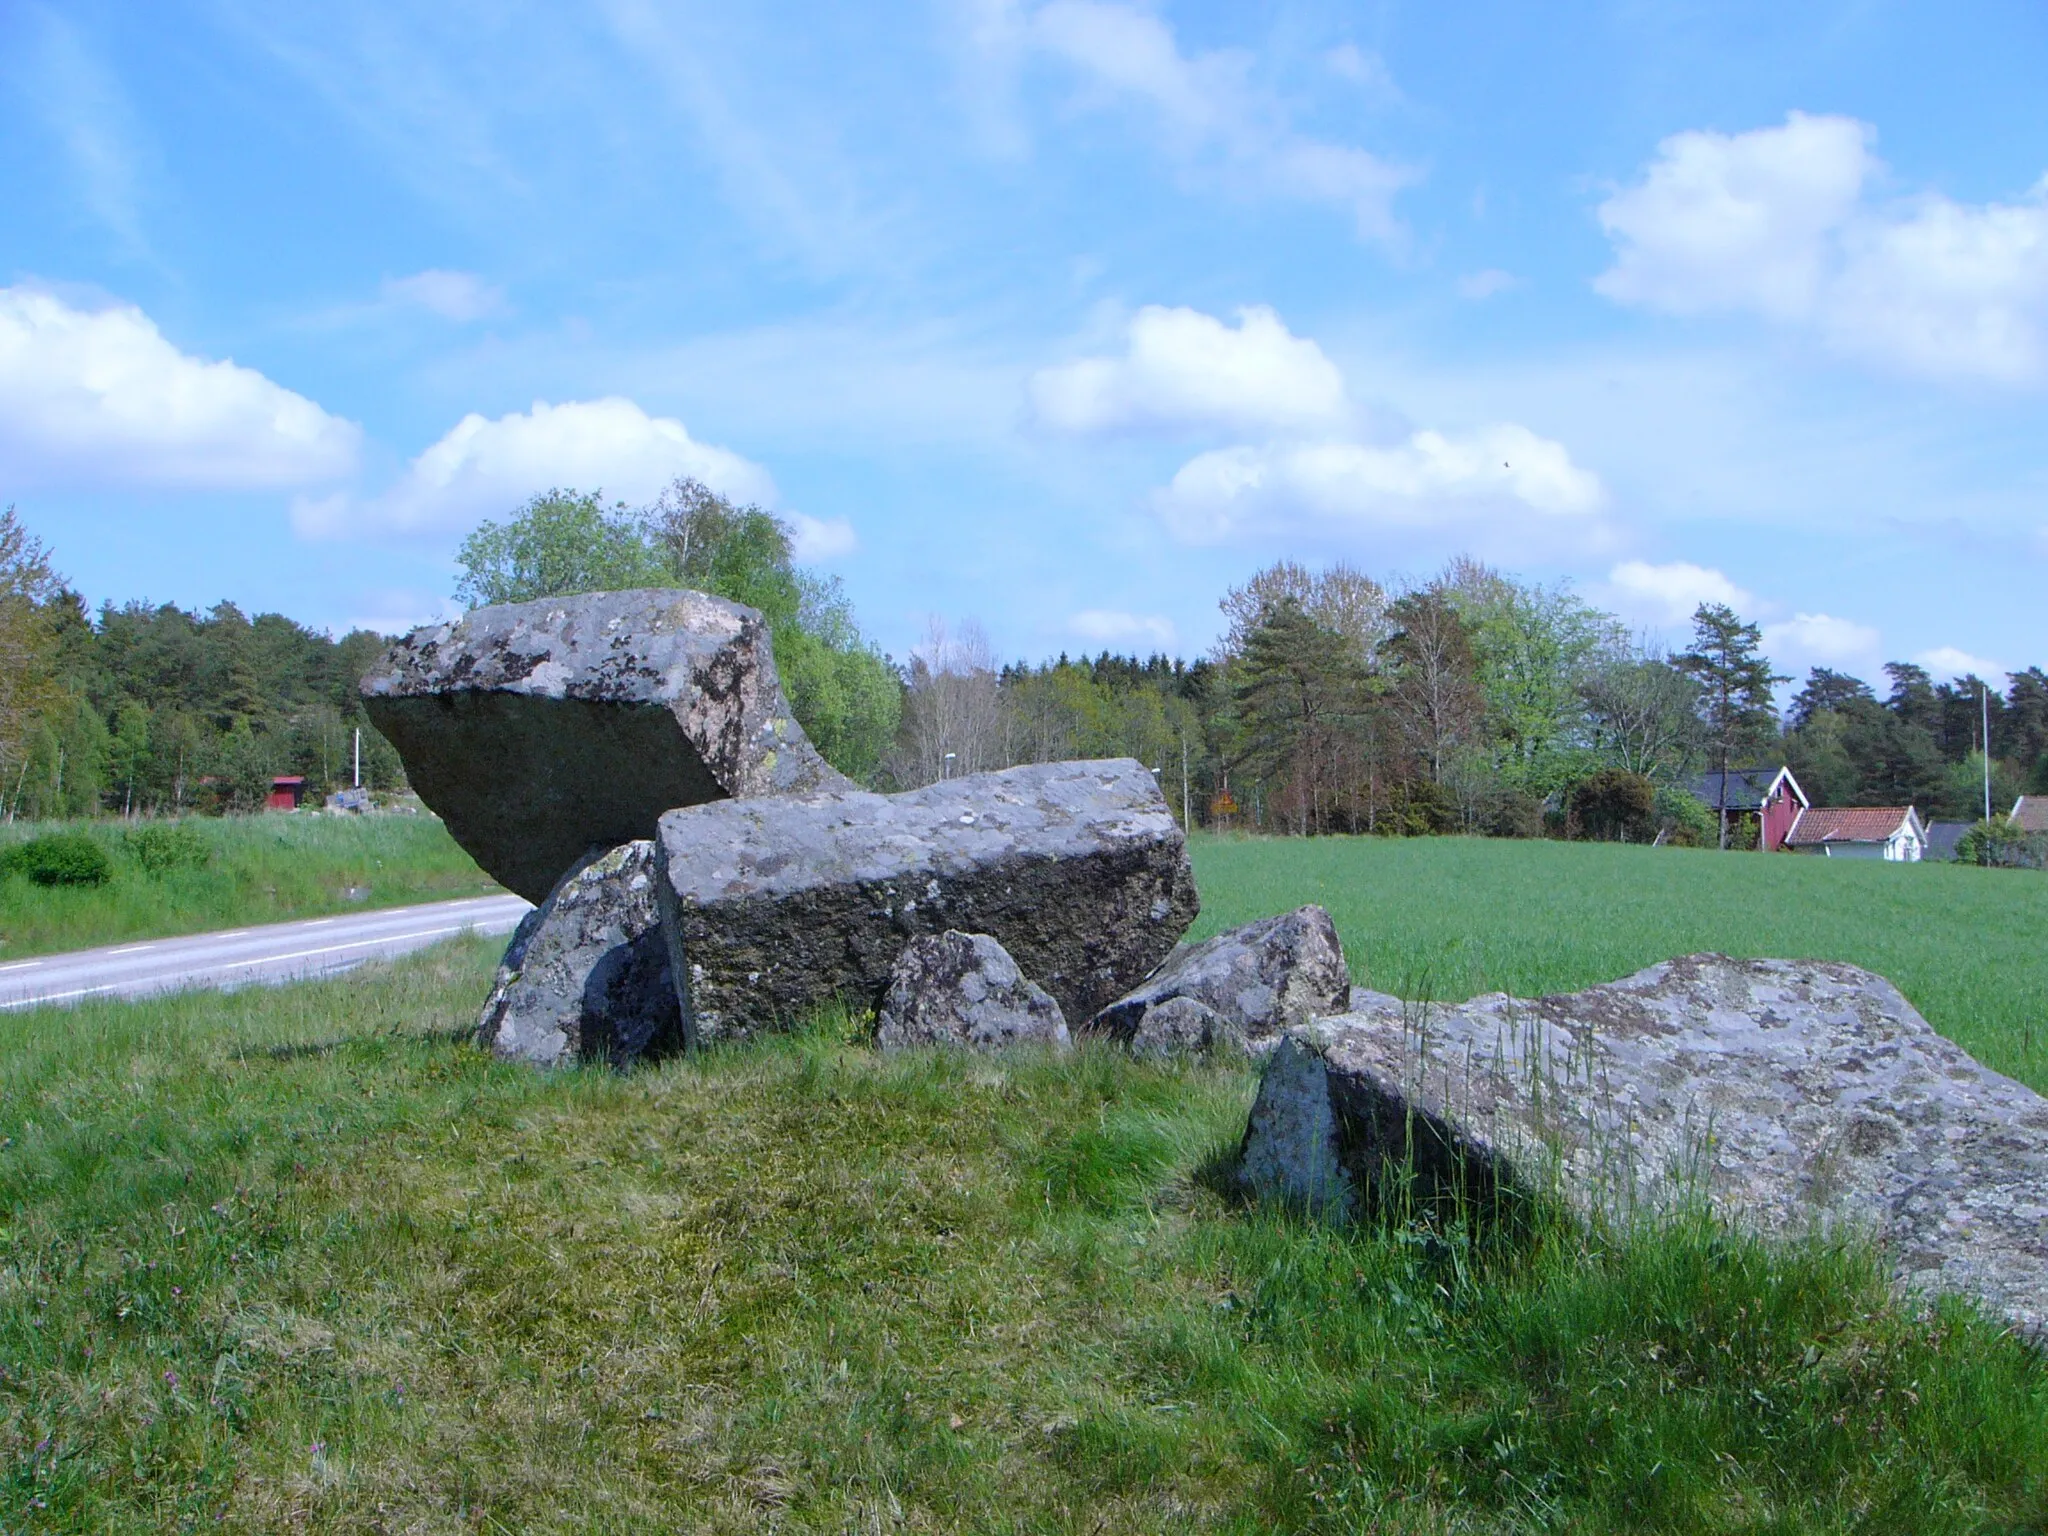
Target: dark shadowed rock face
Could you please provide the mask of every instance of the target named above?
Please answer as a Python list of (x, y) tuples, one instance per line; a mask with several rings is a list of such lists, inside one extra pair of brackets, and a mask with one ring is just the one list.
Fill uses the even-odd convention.
[(1242, 1176), (1251, 1189), (1348, 1213), (1371, 1208), (1404, 1157), (1424, 1199), (1455, 1186), (1480, 1195), (1518, 1189), (1559, 1197), (1584, 1215), (1620, 1220), (1702, 1199), (1724, 1218), (1770, 1236), (1859, 1231), (1881, 1239), (1901, 1287), (1964, 1293), (2027, 1333), (2048, 1336), (2048, 1100), (1980, 1065), (1933, 1030), (1886, 980), (1848, 965), (1698, 956), (1667, 962), (1620, 982), (1529, 1003), (1497, 995), (1428, 1010), (1361, 993), (1362, 1010), (1291, 1030), (1269, 1060), (1243, 1145)]
[(647, 589), (581, 595), (479, 609), (451, 623), (424, 627), (397, 641), (360, 684), (369, 717), (399, 751), (414, 789), (480, 866), (509, 888), (538, 903), (570, 865), (593, 850), (650, 837), (662, 811), (719, 799), (851, 786), (817, 754), (790, 714), (774, 669), (768, 631), (759, 613), (723, 599), (684, 590)]
[(1321, 906), (1309, 905), (1290, 913), (1255, 921), (1175, 952), (1160, 969), (1129, 994), (1105, 1007), (1085, 1028), (1129, 1044), (1149, 1010), (1170, 1000), (1184, 998), (1199, 1002), (1229, 1023), (1241, 1044), (1255, 1048), (1276, 1038), (1286, 1026), (1345, 1009), (1350, 983), (1342, 947), (1330, 918)]
[(993, 1049), (1030, 1042), (1066, 1049), (1072, 1042), (1057, 1001), (1022, 974), (1012, 956), (991, 936), (950, 931), (913, 938), (898, 958), (877, 1019), (876, 1042), (885, 1051), (932, 1045)]
[(592, 1060), (621, 1067), (680, 1046), (681, 1022), (666, 949), (658, 929), (652, 844), (642, 839), (577, 865), (521, 924), (507, 950), (479, 1023), (479, 1040), (499, 1056), (547, 1067)]
[(673, 811), (659, 821), (657, 891), (692, 1041), (784, 1027), (835, 995), (865, 1007), (879, 1004), (896, 960), (912, 937), (951, 929), (993, 936), (1070, 1017), (1086, 1017), (1155, 968), (1197, 913), (1198, 902), (1182, 836), (1148, 771), (1131, 759), (1037, 765), (957, 779), (892, 797), (855, 791), (718, 803)]

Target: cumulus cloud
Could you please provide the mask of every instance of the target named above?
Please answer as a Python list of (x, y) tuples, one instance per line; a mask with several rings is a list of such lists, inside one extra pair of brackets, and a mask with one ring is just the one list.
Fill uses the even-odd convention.
[(1954, 646), (1943, 646), (1917, 653), (1912, 659), (1937, 678), (1957, 679), (1973, 674), (1988, 681), (1998, 678), (2005, 670), (2002, 664), (1973, 654)]
[(382, 286), (382, 297), (387, 304), (420, 308), (449, 320), (466, 323), (495, 314), (503, 305), (503, 290), (472, 273), (439, 269), (429, 269), (405, 277), (386, 280)]
[[(982, 50), (1049, 57), (1069, 67), (1096, 101), (1134, 105), (1149, 114), (1172, 152), (1186, 165), (1219, 175), (1240, 190), (1341, 207), (1350, 214), (1362, 239), (1393, 243), (1402, 233), (1391, 206), (1398, 191), (1419, 179), (1416, 173), (1365, 150), (1304, 135), (1292, 127), (1287, 103), (1256, 84), (1251, 55), (1236, 49), (1185, 53), (1170, 26), (1147, 8), (1105, 0), (1052, 0), (1032, 7), (1013, 3), (978, 7), (975, 34)], [(1377, 62), (1353, 49), (1331, 55), (1333, 68), (1365, 76)], [(1381, 65), (1372, 87), (1382, 92), (1393, 89)]]
[(1072, 633), (1090, 642), (1110, 645), (1141, 641), (1166, 647), (1174, 644), (1176, 629), (1172, 622), (1161, 615), (1140, 615), (1116, 610), (1088, 609), (1071, 615), (1067, 624)]
[(1881, 660), (1881, 634), (1875, 627), (1824, 614), (1796, 613), (1792, 619), (1761, 626), (1762, 647), (1777, 669), (1795, 676), (1811, 666), (1824, 666), (1862, 676), (1876, 676)]
[(844, 518), (820, 519), (801, 513), (785, 513), (782, 518), (792, 531), (793, 556), (801, 563), (825, 562), (852, 554), (858, 547), (858, 538), (850, 521)]
[(1504, 513), (1522, 518), (1531, 513), (1562, 522), (1583, 522), (1605, 504), (1599, 477), (1574, 463), (1563, 445), (1506, 422), (1461, 435), (1424, 430), (1391, 447), (1344, 441), (1226, 448), (1204, 453), (1186, 463), (1157, 497), (1157, 509), (1171, 532), (1186, 543), (1211, 543), (1297, 516), (1334, 528), (1429, 528)]
[(1608, 582), (1629, 617), (1664, 623), (1687, 622), (1701, 603), (1725, 605), (1741, 613), (1754, 605), (1755, 599), (1718, 570), (1687, 562), (1656, 564), (1635, 560), (1618, 563), (1609, 574)]
[(630, 399), (611, 397), (588, 402), (535, 403), (531, 411), (489, 419), (472, 412), (413, 461), (395, 485), (363, 502), (341, 497), (300, 500), (292, 511), (300, 532), (317, 537), (376, 530), (423, 533), (461, 532), (485, 517), (504, 517), (536, 493), (560, 486), (634, 503), (648, 501), (677, 476), (690, 476), (740, 500), (773, 500), (773, 485), (765, 471), (731, 451), (695, 440), (678, 420), (650, 416)]
[(345, 476), (355, 467), (361, 430), (254, 370), (181, 352), (137, 307), (122, 305), (83, 311), (40, 289), (0, 287), (0, 458), (19, 479), (66, 485), (148, 485), (224, 489), (297, 486)]
[(1679, 314), (1742, 310), (1810, 329), (1842, 353), (1917, 374), (2022, 383), (2048, 378), (2048, 176), (2013, 203), (1962, 204), (1934, 192), (1897, 202), (1871, 196), (1885, 168), (1872, 152), (1874, 129), (1854, 119), (1792, 112), (1782, 126), (1734, 134), (1689, 130), (1666, 139), (1640, 181), (1603, 201), (1597, 216), (1616, 248), (1615, 261), (1594, 286), (1614, 301)]
[(1346, 413), (1345, 387), (1339, 371), (1313, 340), (1292, 335), (1271, 308), (1260, 306), (1238, 310), (1236, 328), (1194, 309), (1146, 306), (1131, 320), (1122, 356), (1088, 358), (1038, 371), (1030, 382), (1031, 399), (1038, 419), (1053, 427), (1074, 432), (1096, 432), (1136, 426), (1213, 426), (1292, 429), (1326, 427)]

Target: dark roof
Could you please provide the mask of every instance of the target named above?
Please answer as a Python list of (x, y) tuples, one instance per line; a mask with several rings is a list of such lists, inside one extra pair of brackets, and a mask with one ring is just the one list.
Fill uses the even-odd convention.
[(2017, 829), (2026, 832), (2048, 832), (2048, 796), (2038, 795), (2025, 795), (2016, 800), (2010, 819)]
[(303, 776), (277, 776), (273, 778), (273, 788), (283, 788), (302, 785), (307, 781)]
[[(1727, 807), (1732, 810), (1755, 812), (1762, 809), (1764, 798), (1783, 769), (1776, 766), (1755, 767), (1729, 770), (1727, 774)], [(1719, 809), (1722, 775), (1717, 771), (1710, 771), (1699, 778), (1691, 787), (1692, 793), (1710, 809)]]
[(1884, 843), (1914, 814), (1912, 807), (1859, 807), (1855, 808), (1811, 808), (1802, 813), (1787, 838), (1787, 844), (1793, 846), (1815, 846), (1828, 843)]
[(1972, 823), (1939, 821), (1927, 824), (1927, 839), (1924, 858), (1931, 861), (1953, 861), (1961, 839), (1971, 830)]

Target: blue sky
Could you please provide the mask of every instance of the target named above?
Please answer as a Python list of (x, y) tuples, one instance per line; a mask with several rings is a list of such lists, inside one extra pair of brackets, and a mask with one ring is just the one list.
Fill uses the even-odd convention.
[(0, 5), (0, 487), (89, 597), (274, 608), (320, 626), (400, 628), (444, 611), (461, 534), (554, 483), (639, 501), (686, 472), (790, 517), (812, 562), (843, 577), (867, 629), (902, 656), (934, 617), (981, 622), (1001, 655), (1209, 646), (1223, 589), (1280, 556), (1417, 578), (1462, 550), (1584, 595), (1671, 639), (1703, 596), (1759, 620), (1783, 671), (1922, 658), (1940, 672), (2048, 661), (2048, 112), (2048, 12), (2037, 4), (1157, 5), (1130, 0), (909, 0), (893, 7), (577, 3)]

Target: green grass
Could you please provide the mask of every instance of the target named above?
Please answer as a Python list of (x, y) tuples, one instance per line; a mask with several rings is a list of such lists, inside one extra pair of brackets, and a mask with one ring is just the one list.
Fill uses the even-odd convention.
[[(330, 983), (0, 1018), (0, 1530), (1253, 1532), (2011, 1532), (2048, 1530), (2048, 1373), (2041, 1358), (1954, 1304), (1917, 1316), (1890, 1303), (1870, 1254), (1849, 1248), (1766, 1249), (1697, 1221), (1605, 1240), (1541, 1218), (1511, 1239), (1381, 1226), (1342, 1231), (1233, 1202), (1225, 1174), (1254, 1086), (1247, 1070), (1142, 1066), (1095, 1047), (1070, 1056), (876, 1055), (830, 1016), (800, 1035), (618, 1075), (584, 1069), (547, 1077), (486, 1059), (463, 1039), (492, 970), (493, 945), (467, 940)], [(1574, 986), (1650, 959), (1593, 928), (1587, 890), (1673, 869), (1716, 889), (1728, 861), (1633, 862), (1625, 850), (1203, 843), (1207, 928), (1320, 896), (1378, 981), (1442, 949), (1446, 879), (1575, 917), (1468, 917), (1466, 953), (1513, 962), (1464, 979)], [(1517, 935), (1565, 935), (1520, 961)]]
[(1264, 839), (1197, 837), (1191, 848), (1204, 906), (1192, 938), (1313, 901), (1330, 910), (1358, 982), (1400, 995), (1454, 1002), (1493, 989), (1531, 997), (1610, 981), (1676, 955), (1710, 950), (1741, 957), (1818, 958), (1856, 963), (1890, 978), (1934, 1026), (1992, 1067), (2048, 1093), (2048, 880), (2033, 872), (1618, 846), (1472, 839)]
[(16, 874), (0, 875), (0, 960), (104, 944), (492, 892), (499, 889), (454, 842), (438, 818), (425, 815), (321, 816), (281, 814), (225, 818), (188, 818), (178, 823), (202, 837), (210, 854), (205, 866), (150, 873), (135, 859), (125, 825), (105, 822), (23, 823), (0, 827), (0, 850), (53, 830), (82, 831), (102, 844), (113, 859), (114, 879), (100, 887), (44, 887)]

